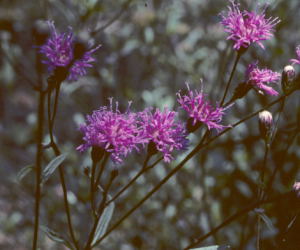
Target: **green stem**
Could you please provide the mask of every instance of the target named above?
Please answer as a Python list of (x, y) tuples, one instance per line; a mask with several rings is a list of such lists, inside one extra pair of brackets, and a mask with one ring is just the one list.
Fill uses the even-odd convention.
[(97, 227), (103, 213), (105, 206), (105, 205), (107, 198), (108, 192), (115, 177), (111, 175), (111, 177), (108, 184), (107, 185), (104, 189), (102, 200), (98, 208), (97, 215), (96, 215), (97, 217), (95, 221), (94, 222), (93, 227), (89, 235), (89, 237), (86, 244), (85, 248), (83, 249), (88, 250), (89, 250), (93, 248), (93, 246), (91, 246), (91, 244), (93, 240)]
[(236, 67), (240, 58), (242, 54), (242, 53), (237, 52), (237, 55), (234, 63), (233, 68), (230, 75), (228, 82), (227, 82), (225, 91), (221, 101), (220, 106), (223, 106), (225, 99), (231, 83), (232, 79), (236, 69)]
[(97, 176), (94, 188), (95, 191), (100, 183), (101, 178), (104, 170), (105, 166), (110, 154), (109, 153), (105, 153), (105, 156), (100, 166), (100, 169), (98, 173), (98, 176)]
[[(56, 156), (59, 156), (61, 153), (57, 145), (54, 140), (53, 131), (54, 123), (57, 111), (58, 102), (58, 98), (61, 84), (57, 84), (59, 85), (56, 88), (55, 95), (55, 99), (52, 117), (51, 114), (51, 91), (48, 92), (48, 121), (50, 140), (50, 145), (54, 152)], [(75, 235), (73, 228), (68, 200), (67, 194), (67, 190), (64, 176), (64, 172), (62, 167), (61, 164), (58, 168), (59, 170), (60, 180), (63, 191), (64, 203), (67, 219), (69, 232), (71, 236), (72, 241), (75, 246), (76, 249), (80, 249), (79, 248)]]
[(117, 227), (129, 216), (147, 200), (158, 190), (159, 190), (161, 186), (167, 182), (175, 173), (181, 169), (188, 160), (192, 158), (201, 147), (203, 142), (204, 142), (208, 134), (208, 132), (206, 132), (203, 137), (199, 144), (190, 152), (184, 160), (167, 175), (164, 179), (159, 182), (159, 184), (154, 187), (148, 194), (126, 213), (98, 240), (93, 246), (95, 246), (98, 244), (108, 235)]
[(34, 230), (33, 245), (32, 249), (35, 250), (37, 249), (38, 234), (39, 220), (40, 203), (41, 197), (41, 189), (40, 185), (41, 177), (41, 168), (43, 151), (42, 144), (44, 125), (44, 107), (45, 95), (43, 91), (39, 91), (39, 96), (38, 115), (38, 119), (37, 140), (37, 144), (36, 161), (35, 165), (36, 171), (36, 182), (35, 203), (35, 215)]
[[(262, 200), (264, 196), (264, 182), (265, 172), (267, 160), (268, 155), (270, 147), (270, 146), (266, 139), (265, 142), (265, 151), (264, 156), (263, 163), (260, 169), (259, 179), (258, 184), (258, 200)], [(257, 231), (256, 246), (257, 250), (261, 249), (260, 248), (260, 242), (261, 224), (261, 219), (259, 213), (257, 216)]]
[(94, 190), (95, 180), (94, 182), (95, 178), (95, 174), (97, 163), (98, 162), (93, 161), (92, 166), (91, 174), (90, 185), (91, 201), (91, 207), (94, 214), (95, 214), (95, 210), (94, 197)]

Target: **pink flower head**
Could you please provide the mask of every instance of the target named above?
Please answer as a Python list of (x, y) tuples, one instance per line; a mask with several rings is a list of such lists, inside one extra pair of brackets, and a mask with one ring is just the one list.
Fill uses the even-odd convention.
[(92, 67), (91, 63), (95, 61), (92, 55), (100, 46), (85, 52), (80, 58), (74, 60), (74, 37), (70, 28), (68, 32), (58, 34), (53, 21), (47, 21), (50, 29), (51, 35), (48, 39), (45, 44), (40, 47), (40, 52), (47, 58), (41, 62), (48, 65), (48, 71), (52, 73), (56, 67), (67, 67), (71, 62), (72, 64), (69, 70), (68, 80), (77, 80), (81, 76), (85, 75), (87, 73), (86, 68), (88, 67)]
[(146, 137), (150, 143), (154, 143), (157, 150), (163, 153), (165, 163), (166, 162), (170, 162), (173, 158), (171, 154), (173, 150), (182, 150), (186, 149), (188, 141), (186, 138), (187, 134), (185, 130), (184, 125), (180, 122), (175, 120), (175, 116), (177, 115), (177, 112), (171, 111), (165, 108), (162, 112), (157, 108), (154, 113), (150, 107), (139, 114), (141, 119), (141, 125), (143, 128), (143, 137)]
[(299, 44), (296, 48), (296, 53), (297, 57), (298, 58), (294, 59), (289, 60), (294, 64), (300, 64), (300, 46)]
[(128, 109), (125, 113), (121, 113), (118, 108), (118, 103), (116, 103), (116, 107), (114, 112), (112, 105), (112, 99), (110, 99), (110, 106), (109, 108), (105, 106), (93, 112), (92, 115), (87, 115), (87, 123), (80, 126), (80, 129), (84, 135), (83, 139), (85, 142), (76, 149), (82, 152), (90, 147), (95, 146), (100, 147), (111, 154), (112, 160), (117, 163), (122, 163), (122, 157), (126, 157), (134, 149), (138, 150), (137, 144), (148, 142), (147, 140), (141, 137), (141, 131), (137, 124), (137, 115)]
[(276, 91), (271, 87), (265, 84), (278, 81), (280, 78), (280, 73), (274, 72), (272, 70), (266, 69), (259, 69), (257, 66), (257, 62), (254, 63), (250, 64), (247, 69), (246, 74), (247, 83), (252, 85), (255, 88), (269, 95), (277, 96), (278, 92)]
[(270, 39), (273, 35), (274, 30), (274, 26), (281, 21), (277, 18), (271, 18), (273, 17), (265, 18), (265, 9), (260, 13), (251, 12), (247, 11), (242, 11), (239, 9), (239, 5), (234, 2), (234, 0), (231, 0), (231, 6), (228, 6), (228, 13), (221, 13), (221, 17), (222, 19), (221, 24), (225, 27), (225, 31), (230, 34), (229, 35), (226, 40), (232, 40), (234, 43), (233, 49), (238, 50), (242, 47), (247, 49), (251, 44), (256, 42), (260, 47), (264, 49), (263, 44), (259, 41)]
[(186, 84), (188, 92), (188, 95), (182, 95), (180, 91), (177, 94), (177, 98), (178, 102), (184, 110), (188, 113), (189, 117), (193, 119), (193, 126), (200, 122), (204, 124), (210, 129), (216, 129), (219, 131), (223, 129), (228, 126), (221, 125), (220, 123), (224, 114), (224, 112), (228, 107), (225, 108), (217, 106), (218, 107), (214, 107), (205, 99), (206, 95), (203, 93), (203, 89), (199, 93), (196, 89), (195, 91), (190, 90), (189, 86), (190, 85)]

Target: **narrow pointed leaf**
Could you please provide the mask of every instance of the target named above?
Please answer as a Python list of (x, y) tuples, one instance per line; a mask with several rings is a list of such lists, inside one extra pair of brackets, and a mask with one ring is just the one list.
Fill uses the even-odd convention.
[(94, 238), (92, 242), (92, 246), (93, 245), (97, 242), (97, 240), (103, 236), (106, 231), (113, 214), (115, 206), (114, 202), (112, 202), (105, 208), (101, 217), (98, 223), (95, 233)]
[(53, 159), (45, 168), (42, 173), (41, 184), (43, 185), (50, 177), (61, 163), (65, 160), (66, 156), (66, 154), (62, 154)]
[(259, 213), (259, 215), (261, 218), (265, 223), (269, 229), (269, 230), (273, 232), (273, 233), (276, 232), (276, 229), (273, 224), (270, 218), (264, 213)]
[(227, 250), (231, 248), (227, 245), (221, 245), (223, 246), (217, 245), (214, 245), (212, 246), (203, 247), (190, 249), (193, 250)]
[(30, 173), (30, 172), (34, 170), (34, 165), (30, 165), (23, 167), (17, 174), (16, 179), (18, 183), (20, 183), (24, 177)]
[(46, 226), (40, 226), (41, 229), (48, 237), (49, 238), (55, 242), (63, 244), (69, 248), (69, 249), (73, 249), (73, 247), (72, 247), (70, 242), (69, 242), (65, 239), (57, 232), (51, 229)]

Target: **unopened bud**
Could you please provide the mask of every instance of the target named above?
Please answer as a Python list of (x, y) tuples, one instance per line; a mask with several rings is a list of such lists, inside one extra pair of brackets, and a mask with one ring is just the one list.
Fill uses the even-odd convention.
[(300, 197), (300, 182), (295, 182), (293, 186), (293, 189), (299, 199)]
[(293, 84), (295, 77), (295, 70), (293, 66), (292, 65), (289, 65), (285, 66), (283, 71), (282, 74), (282, 82), (281, 80), (282, 89), (285, 94), (289, 93), (289, 91), (293, 88)]
[(239, 84), (238, 85), (235, 89), (232, 97), (230, 101), (230, 103), (234, 102), (235, 100), (243, 98), (249, 91), (252, 87), (252, 85), (245, 82), (243, 82)]
[(259, 113), (259, 127), (261, 135), (267, 142), (269, 142), (271, 138), (272, 132), (273, 123), (273, 119), (272, 115), (269, 111), (265, 110)]

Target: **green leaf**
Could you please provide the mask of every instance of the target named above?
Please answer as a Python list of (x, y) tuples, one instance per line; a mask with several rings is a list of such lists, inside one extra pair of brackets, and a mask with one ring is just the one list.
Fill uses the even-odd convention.
[(34, 165), (30, 165), (23, 167), (17, 174), (16, 179), (18, 183), (21, 183), (22, 179), (27, 175), (33, 170), (34, 170)]
[(73, 248), (70, 242), (69, 242), (65, 239), (58, 233), (55, 231), (51, 229), (46, 226), (41, 225), (40, 227), (43, 232), (52, 240), (55, 242), (63, 244), (69, 248), (69, 249), (73, 249)]
[(223, 246), (217, 245), (214, 245), (212, 246), (203, 247), (190, 249), (193, 250), (224, 250), (229, 249), (231, 248), (227, 245), (221, 245)]
[(258, 208), (256, 209), (255, 210), (255, 211), (261, 218), (265, 223), (270, 230), (271, 231), (274, 233), (276, 232), (276, 229), (273, 224), (270, 218), (264, 213), (264, 209), (260, 209)]
[(41, 182), (42, 185), (47, 181), (54, 172), (59, 165), (65, 160), (66, 156), (66, 154), (62, 154), (53, 159), (45, 168), (42, 173)]
[(92, 243), (93, 246), (97, 241), (97, 240), (103, 236), (106, 231), (113, 214), (115, 206), (114, 202), (111, 202), (104, 210), (102, 215), (97, 225), (97, 226), (94, 237)]

